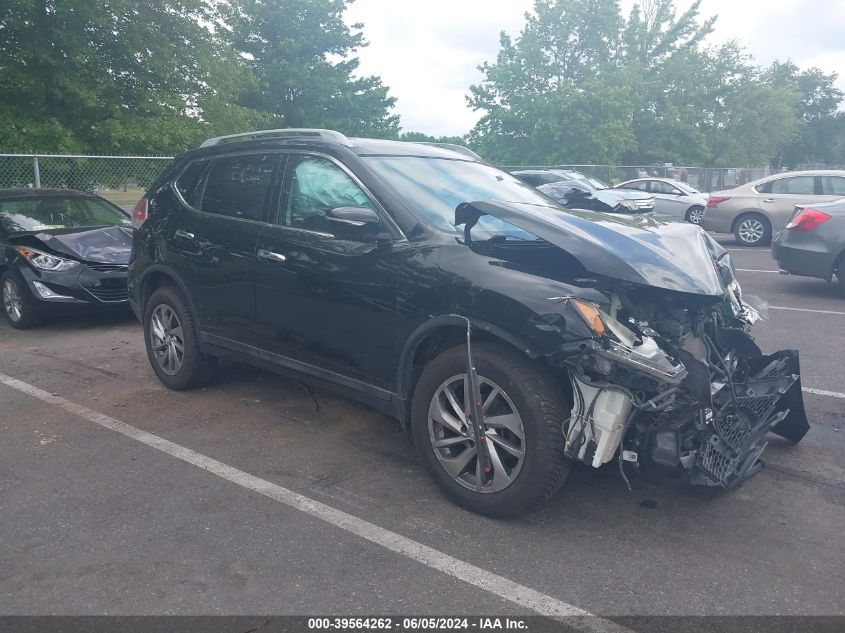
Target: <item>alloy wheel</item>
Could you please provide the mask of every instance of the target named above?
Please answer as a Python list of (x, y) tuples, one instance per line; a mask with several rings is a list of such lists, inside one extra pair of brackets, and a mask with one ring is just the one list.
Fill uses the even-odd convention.
[(701, 225), (703, 218), (704, 210), (700, 208), (692, 208), (688, 213), (688, 221), (696, 225)]
[(741, 222), (738, 228), (738, 233), (741, 240), (747, 244), (755, 244), (761, 240), (765, 232), (765, 228), (762, 222), (755, 218), (747, 218)]
[(17, 284), (11, 279), (6, 279), (3, 287), (2, 296), (4, 309), (11, 320), (17, 322), (22, 318), (23, 312), (23, 305), (20, 291)]
[(488, 473), (482, 472), (481, 462), (478, 458), (477, 443), (470, 413), (471, 407), (466, 374), (460, 374), (447, 379), (439, 386), (431, 400), (428, 417), (429, 436), (435, 455), (444, 471), (461, 485), (474, 491), (489, 493), (499, 492), (514, 482), (523, 465), (525, 456), (525, 434), (522, 420), (512, 400), (499, 385), (479, 375), (483, 420), (480, 426), (489, 455), (492, 472)]
[(180, 372), (184, 359), (184, 339), (182, 326), (174, 310), (168, 304), (160, 304), (153, 311), (150, 322), (150, 340), (153, 352), (160, 369), (165, 373), (172, 376)]

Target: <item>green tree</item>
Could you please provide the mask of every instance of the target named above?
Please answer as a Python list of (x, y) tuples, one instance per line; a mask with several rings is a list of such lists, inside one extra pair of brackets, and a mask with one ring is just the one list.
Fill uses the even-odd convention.
[(86, 2), (68, 2), (56, 0), (6, 0), (0, 9), (0, 108), (4, 124), (0, 130), (0, 142), (4, 149), (113, 152), (180, 151), (202, 134), (201, 106), (210, 95), (208, 88), (213, 83), (209, 68), (217, 41), (205, 25), (216, 19), (212, 5), (201, 0), (166, 0), (137, 2), (132, 0), (90, 0)]
[(535, 0), (534, 14), (526, 14), (526, 25), (515, 41), (503, 32), (500, 37), (500, 50), (495, 63), (483, 63), (480, 69), (486, 77), (480, 84), (471, 86), (468, 101), (472, 108), (484, 114), (469, 136), (471, 144), (492, 160), (507, 164), (589, 160), (616, 161), (633, 141), (628, 105), (629, 85), (621, 79), (614, 56), (618, 48), (622, 20), (616, 0)]
[(708, 49), (705, 41), (714, 28), (714, 18), (700, 20), (698, 1), (678, 15), (672, 0), (645, 0), (634, 7), (626, 20), (622, 18), (617, 0), (535, 0), (534, 13), (526, 15), (526, 25), (515, 40), (502, 33), (496, 62), (481, 65), (485, 80), (470, 88), (469, 105), (483, 115), (469, 136), (472, 144), (490, 158), (508, 164), (626, 163), (643, 164), (670, 162), (714, 165), (764, 163), (796, 133), (796, 92), (789, 86), (774, 86), (760, 78), (760, 72), (736, 43)]
[(772, 160), (773, 166), (780, 167), (785, 165), (793, 168), (800, 163), (821, 163), (832, 164), (843, 160), (842, 154), (838, 152), (841, 130), (838, 109), (843, 99), (843, 93), (835, 85), (838, 75), (834, 73), (826, 74), (818, 68), (812, 68), (802, 71), (790, 59), (783, 62), (775, 62), (764, 71), (761, 79), (774, 88), (790, 90), (798, 95), (797, 111), (799, 122), (797, 133), (792, 141), (780, 147)]
[(253, 82), (241, 93), (238, 104), (251, 110), (272, 114), (278, 127), (323, 127), (334, 128), (351, 135), (394, 137), (399, 133), (399, 117), (390, 113), (395, 101), (377, 76), (357, 76), (359, 62), (353, 53), (367, 44), (361, 32), (362, 25), (347, 26), (341, 18), (349, 0), (234, 0), (225, 21), (231, 26), (230, 41), (240, 55), (242, 67), (250, 73)]

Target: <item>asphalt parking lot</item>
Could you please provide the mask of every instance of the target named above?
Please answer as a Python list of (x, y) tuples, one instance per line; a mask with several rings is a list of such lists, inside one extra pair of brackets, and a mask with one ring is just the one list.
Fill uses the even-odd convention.
[(780, 276), (767, 249), (742, 249), (722, 240), (731, 251), (744, 291), (764, 298), (771, 306), (769, 319), (755, 329), (764, 350), (800, 349), (805, 403), (812, 430), (797, 447), (773, 436), (764, 457), (769, 467), (737, 490), (723, 492), (694, 488), (668, 471), (653, 471), (633, 476), (630, 493), (614, 468), (575, 467), (560, 493), (540, 510), (517, 520), (493, 520), (469, 513), (444, 500), (430, 480), (398, 424), (366, 407), (256, 369), (231, 364), (204, 390), (180, 393), (166, 391), (149, 369), (139, 325), (129, 313), (79, 318), (20, 333), (0, 322), (0, 614), (479, 614), (582, 613), (625, 615), (845, 614), (845, 549), (841, 548), (845, 511), (845, 298), (823, 281)]

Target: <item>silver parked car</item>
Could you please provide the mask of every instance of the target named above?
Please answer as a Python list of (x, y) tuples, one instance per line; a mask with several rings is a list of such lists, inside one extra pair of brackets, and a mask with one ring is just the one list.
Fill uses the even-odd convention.
[(707, 195), (701, 192), (685, 182), (666, 178), (640, 178), (621, 183), (614, 188), (635, 190), (651, 193), (655, 201), (655, 212), (680, 218), (697, 225), (701, 223), (707, 201)]
[(702, 225), (707, 230), (723, 233), (733, 233), (739, 243), (749, 246), (769, 245), (772, 235), (785, 227), (795, 205), (831, 201), (845, 196), (845, 171), (817, 170), (812, 171), (788, 172), (766, 177), (728, 190), (712, 192), (709, 197)]

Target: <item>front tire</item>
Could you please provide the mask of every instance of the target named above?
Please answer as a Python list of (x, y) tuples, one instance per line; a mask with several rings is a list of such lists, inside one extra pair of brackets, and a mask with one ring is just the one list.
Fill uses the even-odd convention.
[(734, 229), (734, 234), (736, 241), (745, 246), (753, 247), (760, 246), (766, 246), (771, 242), (772, 230), (771, 224), (767, 218), (759, 214), (753, 213), (740, 216), (736, 222)]
[[(415, 443), (423, 461), (438, 485), (453, 502), (476, 513), (497, 517), (521, 514), (543, 503), (557, 491), (568, 473), (570, 466), (563, 453), (564, 440), (561, 425), (570, 408), (559, 384), (549, 373), (516, 351), (500, 345), (480, 343), (473, 346), (474, 360), (482, 387), (482, 400), (484, 404), (484, 430), (493, 472), (486, 475), (480, 472), (470, 418), (467, 414), (468, 398), (465, 394), (466, 346), (459, 346), (446, 350), (426, 366), (416, 386), (413, 397), (411, 423)], [(476, 489), (481, 478), (481, 490)]]
[(687, 222), (697, 225), (697, 226), (701, 226), (703, 219), (705, 208), (700, 206), (694, 206), (687, 210), (685, 218)]
[(217, 361), (215, 357), (205, 355), (200, 351), (198, 332), (194, 318), (186, 301), (178, 291), (171, 287), (163, 287), (154, 291), (146, 303), (143, 325), (148, 358), (156, 375), (163, 384), (172, 390), (187, 390), (204, 386), (212, 377), (216, 369)]
[(22, 277), (12, 270), (7, 270), (0, 278), (0, 299), (5, 317), (12, 327), (21, 330), (29, 329), (40, 324), (41, 320), (34, 307), (35, 300)]

